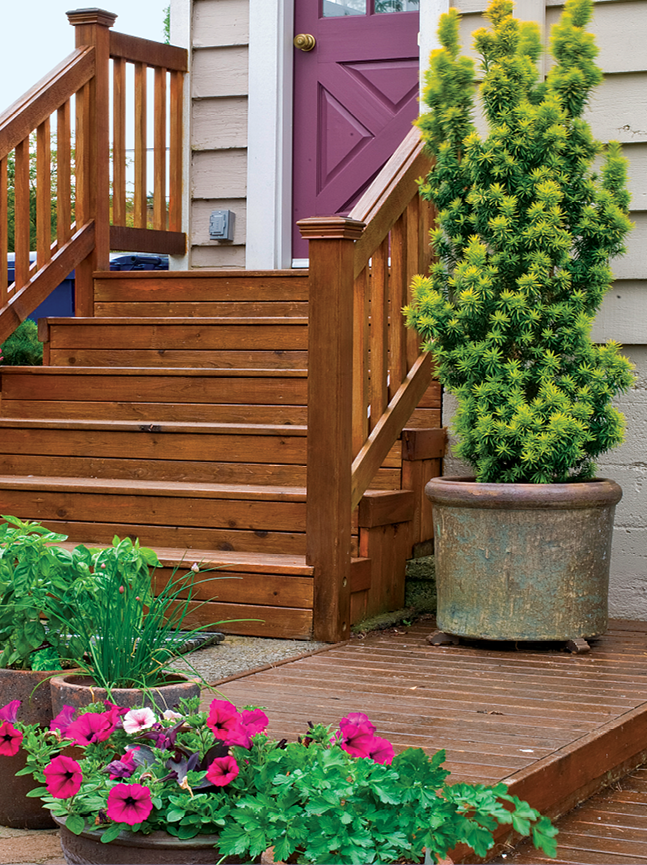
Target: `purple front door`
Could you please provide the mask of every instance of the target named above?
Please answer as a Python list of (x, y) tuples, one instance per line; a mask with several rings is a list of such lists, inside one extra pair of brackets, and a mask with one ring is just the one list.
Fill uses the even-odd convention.
[[(293, 221), (310, 216), (347, 214), (407, 133), (418, 111), (419, 54), (417, 45), (419, 0), (295, 0), (295, 34), (309, 34), (315, 37), (315, 47), (307, 52), (295, 48), (293, 140)], [(307, 258), (307, 246), (295, 226), (293, 234), (293, 258)]]

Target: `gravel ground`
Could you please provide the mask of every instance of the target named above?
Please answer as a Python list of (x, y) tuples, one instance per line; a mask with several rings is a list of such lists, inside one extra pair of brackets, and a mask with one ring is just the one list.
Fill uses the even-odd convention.
[(224, 641), (218, 644), (194, 651), (188, 658), (188, 663), (183, 657), (172, 664), (176, 669), (196, 672), (211, 684), (234, 675), (266, 665), (293, 658), (331, 645), (323, 642), (263, 638), (227, 635)]

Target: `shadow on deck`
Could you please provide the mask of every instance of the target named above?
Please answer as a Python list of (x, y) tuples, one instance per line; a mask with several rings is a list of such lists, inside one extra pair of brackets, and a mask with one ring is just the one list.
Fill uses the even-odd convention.
[[(590, 655), (572, 655), (556, 647), (519, 649), (511, 645), (481, 648), (471, 645), (448, 648), (429, 647), (425, 638), (433, 630), (431, 622), (419, 622), (407, 629), (369, 635), (275, 668), (227, 681), (218, 690), (239, 706), (254, 704), (266, 707), (270, 721), (269, 734), (292, 739), (306, 730), (308, 720), (333, 724), (350, 711), (364, 711), (376, 725), (378, 735), (388, 738), (397, 750), (414, 745), (430, 752), (446, 748), (446, 765), (455, 781), (506, 782), (510, 791), (554, 818), (563, 814), (647, 761), (647, 623), (613, 620), (607, 634), (593, 642)], [(627, 862), (627, 856), (605, 862)]]

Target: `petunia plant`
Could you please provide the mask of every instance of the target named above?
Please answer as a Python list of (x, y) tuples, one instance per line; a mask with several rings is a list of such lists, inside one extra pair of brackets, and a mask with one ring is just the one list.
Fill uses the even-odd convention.
[(406, 311), (408, 324), (421, 334), (426, 349), (434, 353), (440, 382), (459, 399), (454, 428), (459, 440), (456, 454), (472, 464), (477, 481), (547, 483), (592, 478), (597, 456), (622, 442), (624, 422), (611, 400), (633, 384), (630, 362), (619, 354), (618, 344), (594, 345), (591, 340), (591, 323), (613, 279), (609, 259), (624, 253), (624, 240), (630, 229), (625, 162), (618, 143), (603, 145), (595, 140), (583, 115), (592, 90), (603, 77), (594, 60), (598, 49), (586, 26), (592, 16), (592, 0), (568, 0), (551, 36), (554, 64), (543, 81), (536, 66), (541, 50), (538, 25), (513, 19), (511, 0), (492, 0), (485, 14), (493, 27), (476, 31), (474, 45), (481, 58), (482, 82), (480, 92), (488, 133), (480, 136), (473, 122), (475, 77), (472, 60), (459, 54), (459, 14), (454, 8), (440, 18), (439, 37), (442, 47), (432, 53), (424, 99), (429, 109), (417, 120), (434, 165), (421, 187), (421, 195), (435, 203), (438, 213), (430, 240), (436, 258), (428, 274), (414, 278), (412, 303)]
[(429, 758), (421, 749), (410, 748), (398, 754), (364, 713), (350, 713), (335, 727), (313, 723), (296, 742), (277, 741), (266, 735), (267, 715), (256, 706), (239, 710), (227, 700), (214, 699), (207, 712), (200, 712), (197, 698), (160, 715), (148, 708), (125, 710), (106, 701), (78, 711), (67, 706), (52, 722), (49, 731), (20, 723), (18, 700), (0, 709), (0, 755), (14, 753), (21, 744), (28, 755), (28, 769), (42, 785), (33, 791), (71, 833), (80, 834), (87, 828), (102, 831), (102, 841), (108, 844), (123, 833), (145, 834), (162, 830), (180, 839), (216, 834), (218, 855), (234, 855), (250, 862), (271, 846), (277, 861), (361, 863), (437, 861), (459, 843), (467, 843), (481, 857), (493, 846), (493, 832), (500, 826), (533, 838), (535, 845), (554, 856), (556, 829), (532, 807), (507, 793), (505, 785), (447, 784), (442, 751)]

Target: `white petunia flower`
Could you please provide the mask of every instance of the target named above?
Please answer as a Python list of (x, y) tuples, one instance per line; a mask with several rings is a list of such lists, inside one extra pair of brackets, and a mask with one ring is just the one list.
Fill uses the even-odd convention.
[(183, 715), (174, 711), (168, 708), (163, 714), (163, 718), (167, 720), (173, 720), (180, 719), (184, 717)]
[(131, 709), (123, 718), (123, 727), (126, 732), (130, 734), (137, 733), (150, 728), (157, 722), (157, 717), (150, 708)]

